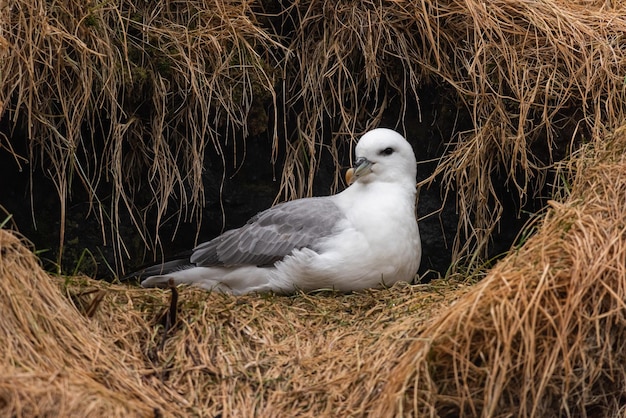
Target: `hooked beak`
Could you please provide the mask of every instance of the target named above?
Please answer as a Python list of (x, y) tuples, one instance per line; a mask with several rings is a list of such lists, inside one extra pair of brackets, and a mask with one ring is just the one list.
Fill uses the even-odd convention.
[(357, 181), (357, 179), (371, 172), (372, 170), (373, 163), (364, 157), (360, 157), (355, 162), (355, 167), (349, 169), (346, 173), (345, 178), (348, 185), (350, 185)]

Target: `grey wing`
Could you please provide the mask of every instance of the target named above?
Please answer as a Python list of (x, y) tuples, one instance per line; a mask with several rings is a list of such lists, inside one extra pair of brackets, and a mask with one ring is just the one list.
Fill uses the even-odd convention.
[(300, 199), (279, 204), (254, 216), (243, 227), (228, 231), (212, 240), (199, 245), (195, 248), (190, 261), (198, 266), (203, 266), (270, 265), (282, 259), (294, 249), (310, 248), (316, 251), (321, 240), (334, 232), (337, 224), (345, 215), (330, 198), (326, 197)]

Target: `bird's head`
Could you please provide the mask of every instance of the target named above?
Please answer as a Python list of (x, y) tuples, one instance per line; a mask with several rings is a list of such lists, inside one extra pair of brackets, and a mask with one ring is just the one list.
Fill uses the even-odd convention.
[(356, 160), (353, 168), (349, 169), (346, 175), (346, 180), (349, 185), (356, 182), (367, 183), (378, 181), (397, 183), (404, 182), (415, 185), (417, 171), (415, 155), (411, 146), (402, 135), (392, 130), (384, 128), (376, 128), (362, 136), (355, 149)]

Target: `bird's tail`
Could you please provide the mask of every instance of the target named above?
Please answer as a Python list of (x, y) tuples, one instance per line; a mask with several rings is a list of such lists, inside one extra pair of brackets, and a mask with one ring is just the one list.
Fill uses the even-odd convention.
[(231, 267), (199, 267), (183, 268), (188, 265), (172, 265), (174, 269), (168, 273), (161, 273), (150, 270), (154, 275), (148, 277), (141, 282), (142, 287), (166, 287), (171, 279), (175, 285), (184, 284), (202, 288), (206, 290), (224, 293), (239, 295), (254, 292), (262, 292), (273, 291), (277, 293), (283, 293), (284, 289), (273, 284), (271, 270), (267, 268), (253, 266)]
[(178, 259), (151, 266), (145, 268), (129, 274), (120, 279), (123, 281), (130, 280), (135, 280), (140, 281), (143, 287), (166, 287), (168, 282), (168, 277), (163, 275), (185, 269), (193, 266), (190, 262), (188, 258), (183, 259)]

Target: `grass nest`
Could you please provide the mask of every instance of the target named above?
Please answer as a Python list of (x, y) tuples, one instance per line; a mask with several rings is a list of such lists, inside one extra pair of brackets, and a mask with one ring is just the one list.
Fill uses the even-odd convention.
[(544, 216), (534, 226), (536, 232), (498, 264), (478, 284), (470, 285), (449, 280), (345, 295), (321, 293), (280, 297), (271, 295), (234, 297), (184, 288), (145, 290), (104, 283), (84, 278), (55, 278), (43, 273), (31, 251), (11, 232), (0, 230), (0, 412), (8, 416), (81, 415), (136, 416), (362, 416), (587, 416), (618, 417), (625, 412), (626, 354), (626, 216), (621, 205), (626, 199), (626, 126), (582, 149), (566, 168), (575, 180), (563, 188), (563, 198), (550, 204)]
[(17, 236), (0, 229), (0, 340), (0, 415), (7, 416), (297, 416), (359, 415), (365, 413), (367, 405), (364, 401), (370, 392), (380, 392), (390, 369), (411, 340), (406, 333), (448, 306), (470, 287), (459, 283), (438, 282), (421, 286), (402, 286), (347, 295), (326, 292), (288, 297), (270, 295), (233, 297), (189, 288), (151, 291), (104, 283), (83, 277), (55, 278), (42, 271), (35, 256)]

